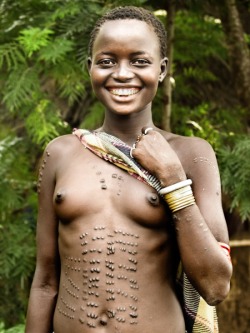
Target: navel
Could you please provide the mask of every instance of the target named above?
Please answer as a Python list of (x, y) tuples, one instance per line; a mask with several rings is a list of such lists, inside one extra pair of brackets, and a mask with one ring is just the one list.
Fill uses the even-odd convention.
[(106, 326), (108, 323), (108, 316), (105, 314), (103, 314), (100, 318), (100, 320), (99, 321), (102, 326)]

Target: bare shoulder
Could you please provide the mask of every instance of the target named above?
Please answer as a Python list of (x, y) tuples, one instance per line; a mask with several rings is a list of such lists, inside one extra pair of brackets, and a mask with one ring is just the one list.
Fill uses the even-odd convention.
[(45, 148), (47, 149), (55, 151), (60, 150), (63, 148), (65, 149), (69, 149), (73, 147), (72, 146), (76, 145), (78, 141), (75, 135), (73, 134), (67, 134), (65, 135), (59, 136), (48, 143), (47, 147)]
[(210, 143), (203, 139), (198, 137), (188, 137), (162, 131), (161, 132), (161, 133), (166, 139), (170, 145), (174, 150), (182, 161), (187, 163), (191, 158), (193, 163), (193, 159), (198, 158), (203, 158), (216, 159), (215, 157), (215, 153)]
[(187, 146), (189, 151), (190, 152), (200, 150), (209, 152), (213, 151), (213, 149), (211, 145), (205, 140), (199, 137), (191, 137), (183, 136), (175, 134), (162, 131), (161, 134), (166, 138), (169, 143), (173, 148), (174, 149), (178, 151), (182, 151), (182, 150), (186, 151)]
[(66, 152), (68, 153), (79, 147), (79, 141), (75, 135), (71, 134), (65, 134), (67, 135), (60, 136), (56, 138), (49, 142), (45, 150), (50, 153), (61, 154), (65, 153)]
[(214, 151), (211, 145), (205, 140), (201, 138), (197, 137), (192, 137), (176, 136), (173, 140), (173, 144), (176, 150), (182, 154), (183, 155), (187, 154), (187, 153), (191, 156), (197, 156), (197, 154), (200, 156), (210, 154), (208, 155), (213, 154), (214, 156)]
[(60, 136), (56, 138), (49, 142), (44, 150), (43, 155), (40, 161), (40, 166), (45, 163), (46, 165), (46, 171), (50, 173), (51, 175), (55, 174), (57, 170), (65, 165), (67, 165), (68, 161), (73, 159), (76, 155), (80, 148), (82, 148), (78, 138), (72, 134), (65, 134), (67, 135)]

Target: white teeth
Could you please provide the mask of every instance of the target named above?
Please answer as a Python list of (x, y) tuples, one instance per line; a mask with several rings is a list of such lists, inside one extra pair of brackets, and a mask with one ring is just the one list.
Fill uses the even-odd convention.
[(114, 95), (125, 96), (129, 96), (137, 93), (140, 90), (137, 88), (131, 88), (129, 89), (111, 89), (110, 92)]

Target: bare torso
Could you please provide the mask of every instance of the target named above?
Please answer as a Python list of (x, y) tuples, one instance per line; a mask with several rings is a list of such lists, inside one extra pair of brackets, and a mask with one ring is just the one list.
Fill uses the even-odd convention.
[(92, 153), (84, 149), (75, 137), (76, 143), (71, 152), (62, 161), (56, 175), (56, 185), (54, 195), (54, 205), (59, 221), (59, 235), (58, 239), (61, 264), (61, 271), (59, 292), (54, 317), (54, 333), (87, 333), (91, 332), (102, 333), (185, 333), (182, 311), (176, 296), (175, 285), (175, 279), (178, 260), (174, 233), (170, 225), (170, 221), (165, 207), (154, 190), (149, 186), (135, 179), (123, 171), (96, 156)]

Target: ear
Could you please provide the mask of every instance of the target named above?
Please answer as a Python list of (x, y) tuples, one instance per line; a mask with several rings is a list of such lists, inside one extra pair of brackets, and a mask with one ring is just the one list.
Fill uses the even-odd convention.
[(88, 72), (90, 76), (90, 72), (92, 64), (92, 60), (89, 56), (87, 60)]
[(166, 76), (167, 72), (168, 58), (167, 59), (166, 57), (162, 59), (160, 65), (160, 69), (159, 82), (162, 82)]

